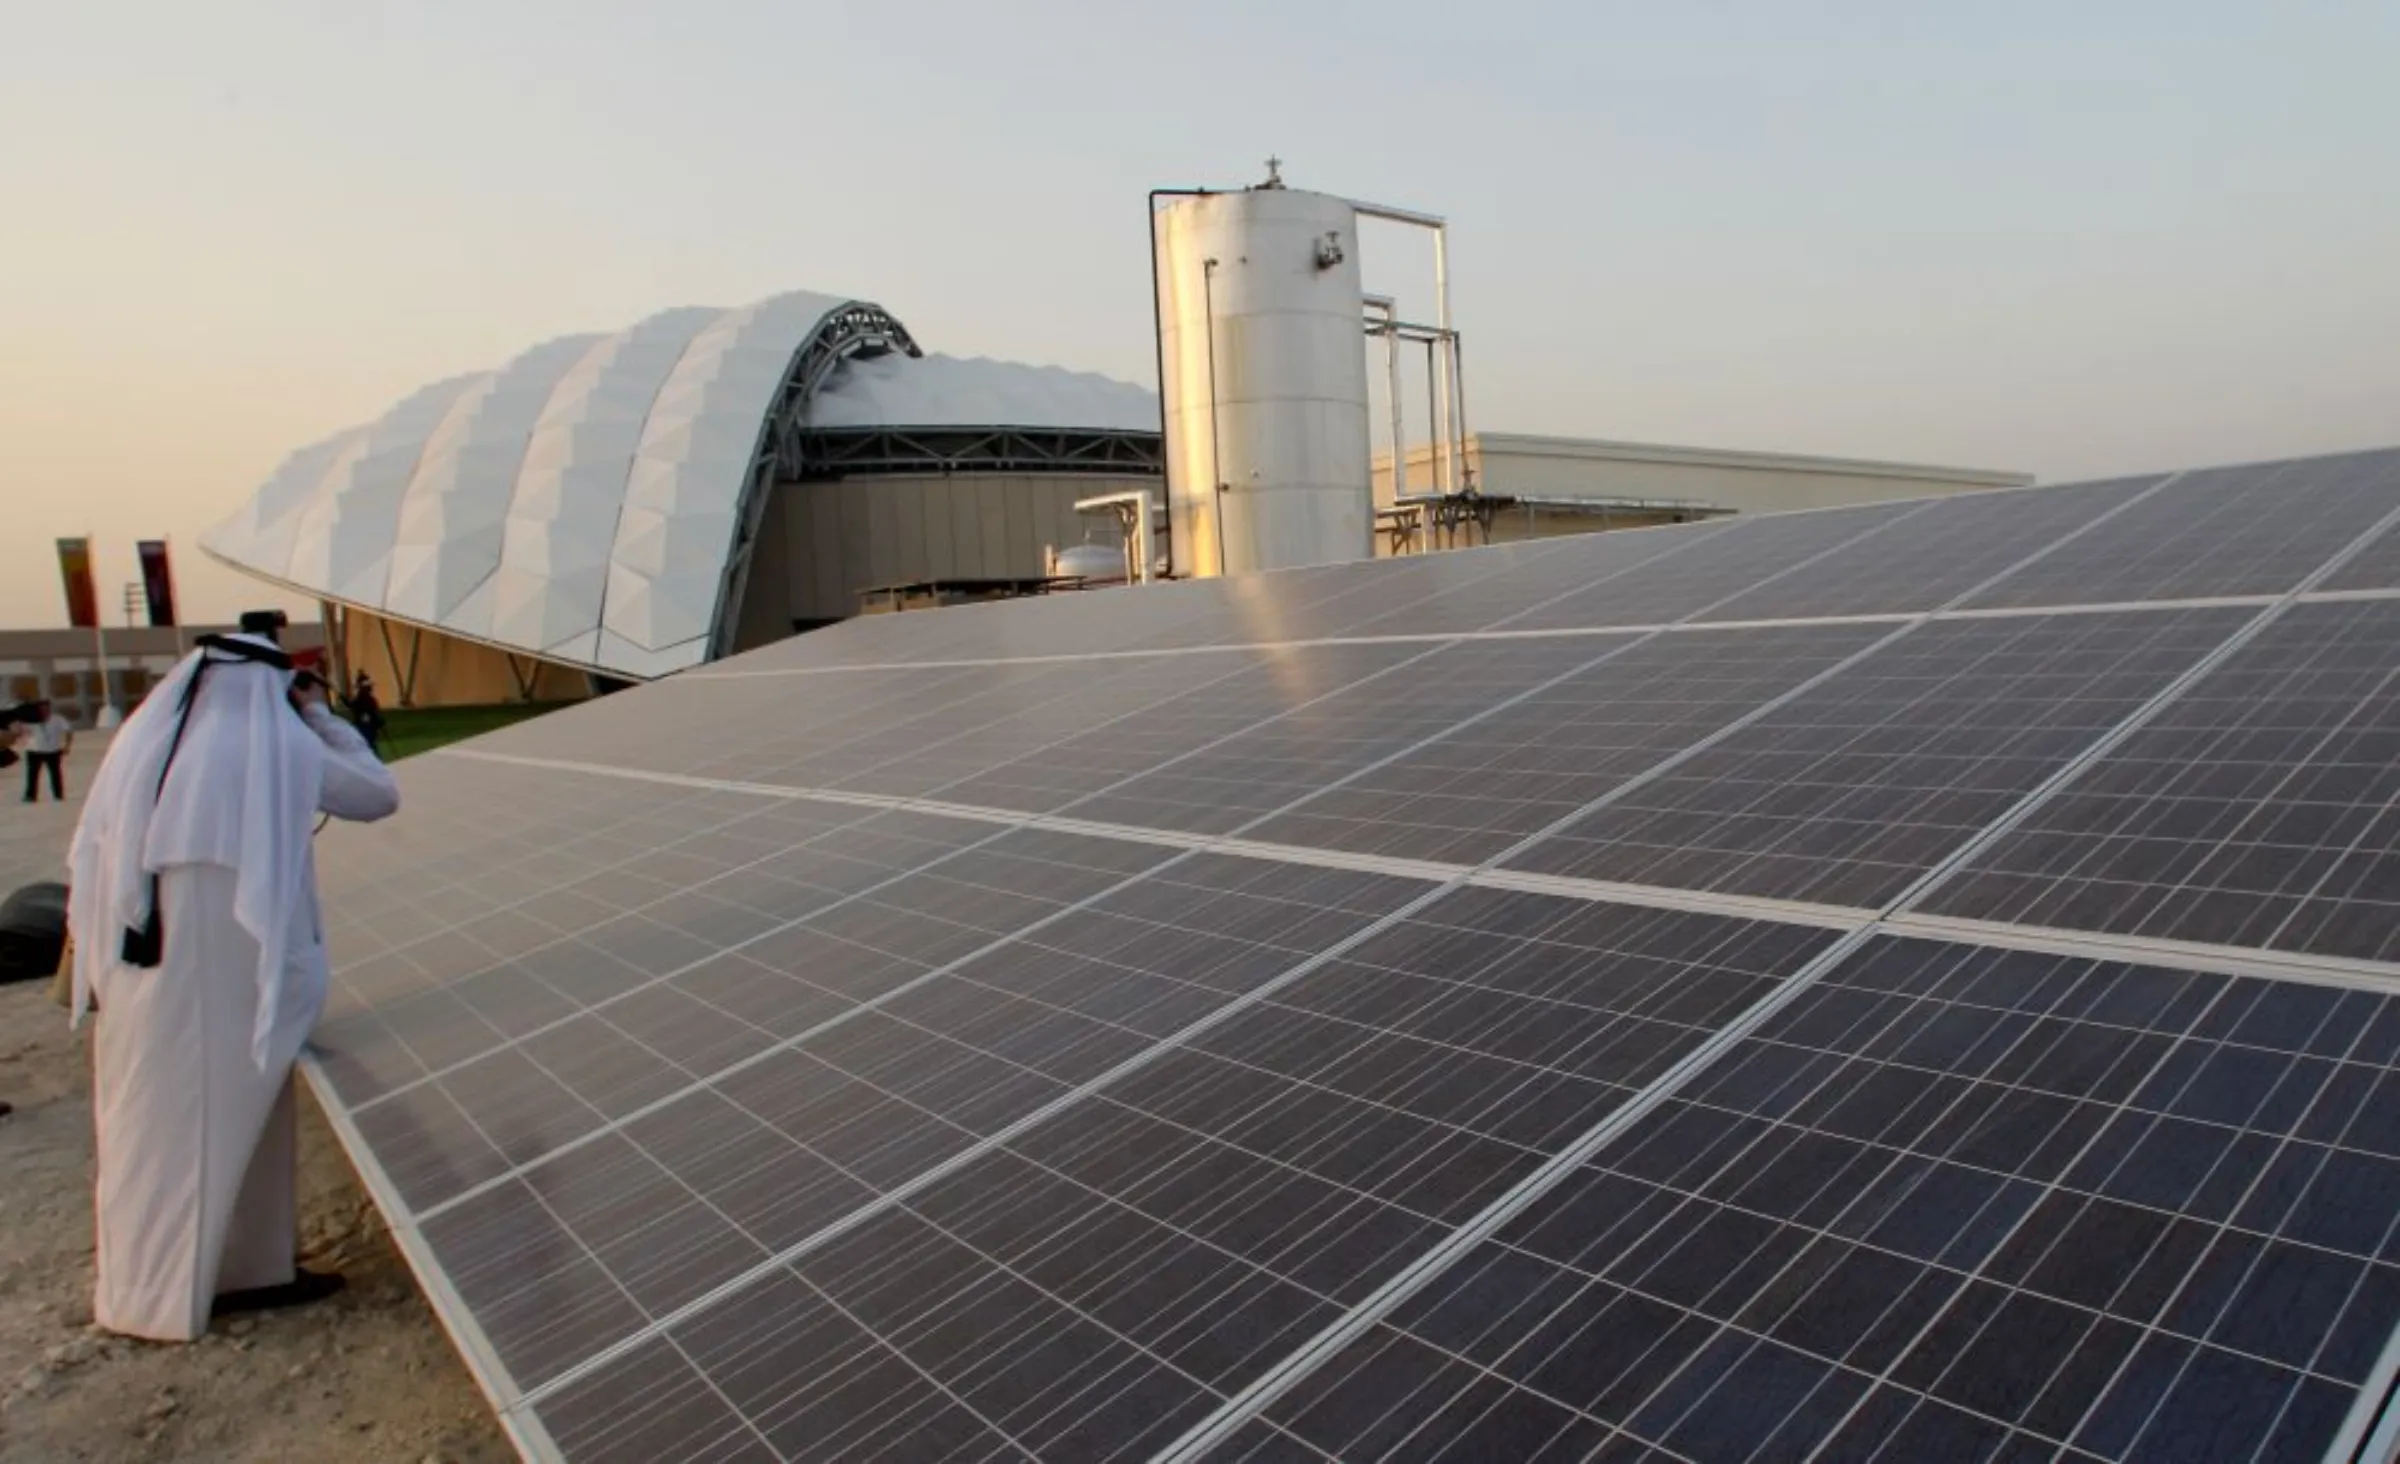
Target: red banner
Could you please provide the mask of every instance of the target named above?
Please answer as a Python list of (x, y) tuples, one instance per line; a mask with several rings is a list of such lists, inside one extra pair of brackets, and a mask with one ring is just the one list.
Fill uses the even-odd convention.
[(170, 627), (177, 624), (175, 600), (166, 540), (147, 540), (136, 543), (148, 612), (148, 623), (154, 627)]
[(56, 541), (66, 596), (70, 625), (76, 628), (95, 628), (99, 623), (98, 603), (93, 575), (89, 540), (84, 538), (62, 538)]

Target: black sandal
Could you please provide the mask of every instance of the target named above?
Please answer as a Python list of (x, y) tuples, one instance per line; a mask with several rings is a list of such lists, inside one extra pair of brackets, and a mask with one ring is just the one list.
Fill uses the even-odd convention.
[(347, 1281), (338, 1273), (321, 1273), (296, 1267), (293, 1281), (277, 1285), (222, 1293), (212, 1301), (211, 1315), (215, 1317), (301, 1306), (328, 1299), (344, 1289)]

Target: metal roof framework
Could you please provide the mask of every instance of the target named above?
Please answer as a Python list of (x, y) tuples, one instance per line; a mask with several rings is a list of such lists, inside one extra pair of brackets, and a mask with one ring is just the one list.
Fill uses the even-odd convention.
[(1027, 472), (1031, 473), (1155, 476), (1162, 472), (1161, 438), (1155, 432), (1052, 430), (993, 427), (836, 429), (802, 432), (797, 439), (797, 480), (812, 481), (871, 475)]
[(801, 460), (800, 440), (811, 401), (836, 366), (846, 359), (883, 356), (897, 351), (913, 358), (923, 354), (904, 327), (878, 305), (854, 302), (826, 315), (796, 355), (778, 397), (774, 412), (761, 429), (761, 445), (749, 474), (736, 536), (729, 550), (711, 630), (708, 660), (729, 654), (764, 507), (780, 468), (788, 463), (796, 469)]

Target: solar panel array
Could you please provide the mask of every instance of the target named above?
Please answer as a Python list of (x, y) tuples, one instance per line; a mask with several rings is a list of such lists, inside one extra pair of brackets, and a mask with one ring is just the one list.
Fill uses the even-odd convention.
[(528, 1457), (579, 1461), (875, 1459), (2299, 1459), (2388, 1457), (2400, 1339), (2400, 451), (1699, 525), (857, 621), (406, 764), (402, 819), (325, 839), (337, 987), (309, 1063), (319, 1091), (456, 1340)]

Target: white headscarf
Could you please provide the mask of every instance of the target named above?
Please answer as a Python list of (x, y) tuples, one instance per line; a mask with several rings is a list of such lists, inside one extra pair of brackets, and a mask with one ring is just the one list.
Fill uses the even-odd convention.
[[(79, 1024), (91, 1002), (93, 977), (119, 958), (124, 931), (141, 929), (151, 916), (151, 875), (178, 865), (214, 864), (236, 872), (235, 919), (259, 945), (258, 998), (252, 1053), (263, 1069), (282, 1014), (289, 935), (304, 892), (311, 825), (322, 790), (324, 746), (287, 703), (291, 673), (203, 648), (182, 660), (118, 730), (86, 799), (70, 852), (69, 927), (75, 941), (73, 1020)], [(162, 793), (159, 784), (185, 693), (205, 657), (209, 662)], [(163, 933), (170, 954), (178, 936), (170, 924)], [(232, 637), (270, 647), (263, 638)]]

